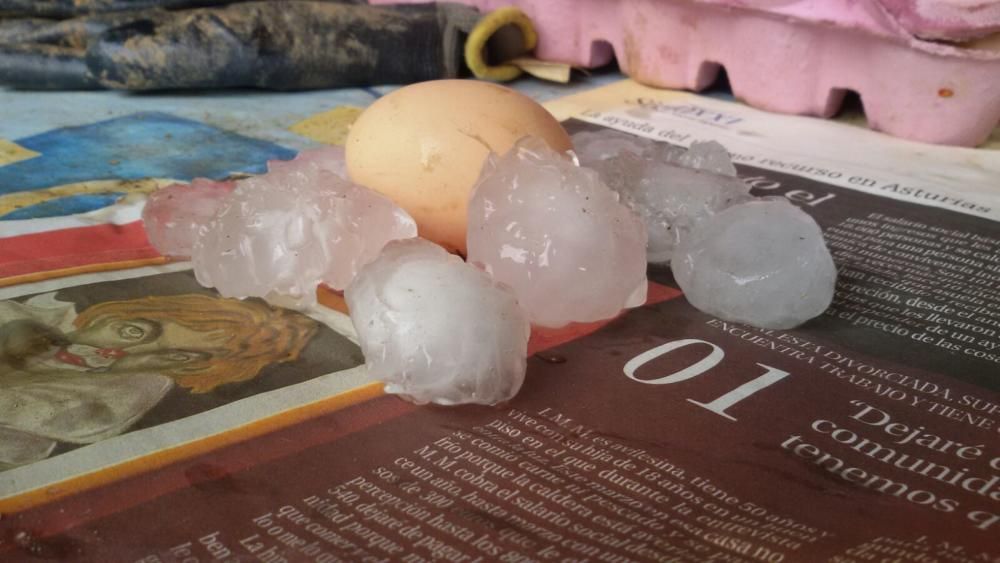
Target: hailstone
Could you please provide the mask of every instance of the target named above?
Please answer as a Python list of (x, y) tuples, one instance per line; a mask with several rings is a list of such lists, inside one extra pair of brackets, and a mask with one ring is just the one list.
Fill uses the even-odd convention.
[(525, 376), (527, 348), (530, 326), (513, 293), (490, 278), (482, 271), (423, 238), (389, 242), (376, 260), (364, 267), (346, 291), (345, 295), (366, 361), (367, 370), (372, 377), (386, 383), (385, 390), (421, 404), (430, 402), (447, 405), (472, 403), (489, 405), (511, 399), (521, 387)]
[(730, 206), (750, 199), (749, 186), (736, 177), (736, 170), (725, 148), (715, 141), (693, 143), (690, 150), (609, 130), (601, 133), (590, 132), (578, 133), (573, 138), (581, 165), (597, 170), (602, 180), (622, 197), (622, 201), (642, 218), (648, 230), (647, 260), (655, 264), (669, 263), (678, 242), (695, 223)]
[(347, 179), (346, 159), (344, 146), (329, 145), (322, 147), (300, 151), (293, 159), (288, 161), (278, 160), (272, 160), (267, 163), (268, 171), (274, 171), (283, 167), (290, 166), (295, 167), (307, 163), (315, 164), (320, 168), (336, 174), (342, 178)]
[(202, 285), (214, 287), (226, 297), (260, 297), (291, 307), (308, 307), (315, 303), (317, 284), (324, 283), (337, 290), (346, 288), (361, 267), (375, 258), (387, 241), (416, 236), (416, 224), (408, 214), (382, 195), (347, 181), (313, 162), (306, 160), (273, 166), (269, 173), (239, 181), (234, 192), (223, 204), (195, 242), (192, 257), (195, 275)]
[(235, 182), (224, 181), (219, 182), (197, 177), (189, 184), (171, 184), (153, 192), (147, 200), (143, 208), (142, 217), (149, 242), (159, 253), (168, 256), (185, 258), (190, 256), (194, 242), (199, 232), (212, 218), (224, 199), (228, 197), (235, 187)]
[(789, 329), (823, 313), (832, 302), (837, 271), (818, 224), (810, 216), (784, 198), (764, 198), (733, 206), (698, 223), (681, 242), (672, 260), (673, 275), (689, 302), (697, 308), (719, 318), (771, 329)]
[(569, 156), (555, 152), (540, 140), (528, 137), (520, 141), (504, 156), (491, 155), (487, 160), (469, 203), (468, 260), (484, 268), (493, 278), (511, 287), (532, 323), (546, 327), (559, 327), (574, 322), (590, 322), (614, 317), (624, 308), (643, 305), (646, 295), (646, 230), (640, 218), (619, 202), (618, 195), (607, 188), (594, 171), (576, 165)]

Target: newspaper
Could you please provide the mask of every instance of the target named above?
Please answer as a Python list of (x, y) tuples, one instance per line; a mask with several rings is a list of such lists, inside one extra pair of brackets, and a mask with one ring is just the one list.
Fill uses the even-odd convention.
[[(824, 315), (793, 331), (765, 330), (715, 319), (689, 306), (666, 269), (651, 269), (651, 301), (609, 322), (534, 336), (526, 384), (514, 401), (493, 408), (414, 406), (366, 384), (352, 330), (335, 295), (324, 300), (331, 308), (304, 315), (251, 309), (246, 336), (238, 350), (267, 350), (254, 368), (216, 369), (209, 384), (165, 360), (200, 366), (226, 346), (215, 328), (183, 323), (183, 309), (193, 307), (224, 316), (213, 292), (198, 287), (185, 263), (66, 277), (0, 288), (0, 317), (9, 323), (30, 317), (66, 334), (84, 333), (87, 341), (135, 337), (169, 356), (133, 369), (99, 371), (115, 390), (100, 389), (79, 372), (40, 382), (9, 370), (0, 397), (0, 451), (8, 468), (0, 474), (0, 558), (154, 562), (183, 561), (454, 561), (682, 561), (981, 562), (1000, 560), (1000, 152), (917, 145), (821, 120), (770, 115), (730, 102), (621, 83), (549, 104), (570, 131), (608, 127), (679, 145), (712, 138), (729, 147), (754, 194), (786, 197), (820, 222), (839, 269), (835, 302)], [(31, 401), (64, 436), (31, 429), (40, 417), (18, 417), (19, 401)], [(135, 313), (138, 302), (158, 304), (153, 312)], [(77, 409), (62, 419), (57, 408)]]

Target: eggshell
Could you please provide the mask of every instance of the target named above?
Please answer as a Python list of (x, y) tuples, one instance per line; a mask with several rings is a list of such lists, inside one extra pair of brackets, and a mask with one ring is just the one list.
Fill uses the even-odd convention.
[(557, 120), (535, 101), (511, 89), (491, 83), (468, 80), (439, 80), (406, 86), (379, 99), (363, 112), (351, 128), (346, 144), (346, 161), (349, 174), (353, 181), (384, 194), (406, 210), (416, 220), (420, 235), (449, 249), (464, 254), (466, 246), (467, 205), (472, 190), (488, 153), (504, 154), (519, 139), (527, 135), (539, 136), (558, 152), (571, 149), (570, 138)]

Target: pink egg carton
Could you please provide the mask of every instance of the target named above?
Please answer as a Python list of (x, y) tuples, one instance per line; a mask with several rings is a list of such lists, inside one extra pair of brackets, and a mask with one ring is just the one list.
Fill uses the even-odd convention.
[[(656, 87), (701, 90), (714, 83), (721, 67), (725, 67), (734, 95), (752, 106), (776, 112), (830, 117), (837, 112), (848, 90), (859, 93), (870, 127), (899, 137), (931, 143), (974, 146), (986, 140), (1000, 119), (1000, 0), (459, 0), (487, 11), (516, 4), (530, 16), (539, 31), (538, 58), (589, 68), (605, 65), (616, 55), (622, 71), (639, 82)], [(371, 0), (375, 3), (396, 3), (400, 0)]]

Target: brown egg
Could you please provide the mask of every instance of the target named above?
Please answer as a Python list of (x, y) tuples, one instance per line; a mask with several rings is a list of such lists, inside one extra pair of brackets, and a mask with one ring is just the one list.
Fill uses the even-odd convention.
[(439, 80), (410, 85), (382, 97), (365, 110), (353, 125), (346, 141), (346, 161), (351, 180), (386, 195), (410, 213), (417, 222), (420, 235), (451, 250), (465, 254), (468, 198), (489, 152), (504, 154), (519, 139), (528, 135), (541, 136), (554, 150), (563, 151), (571, 149), (570, 138), (556, 119), (537, 103), (519, 92), (491, 83), (468, 80)]

